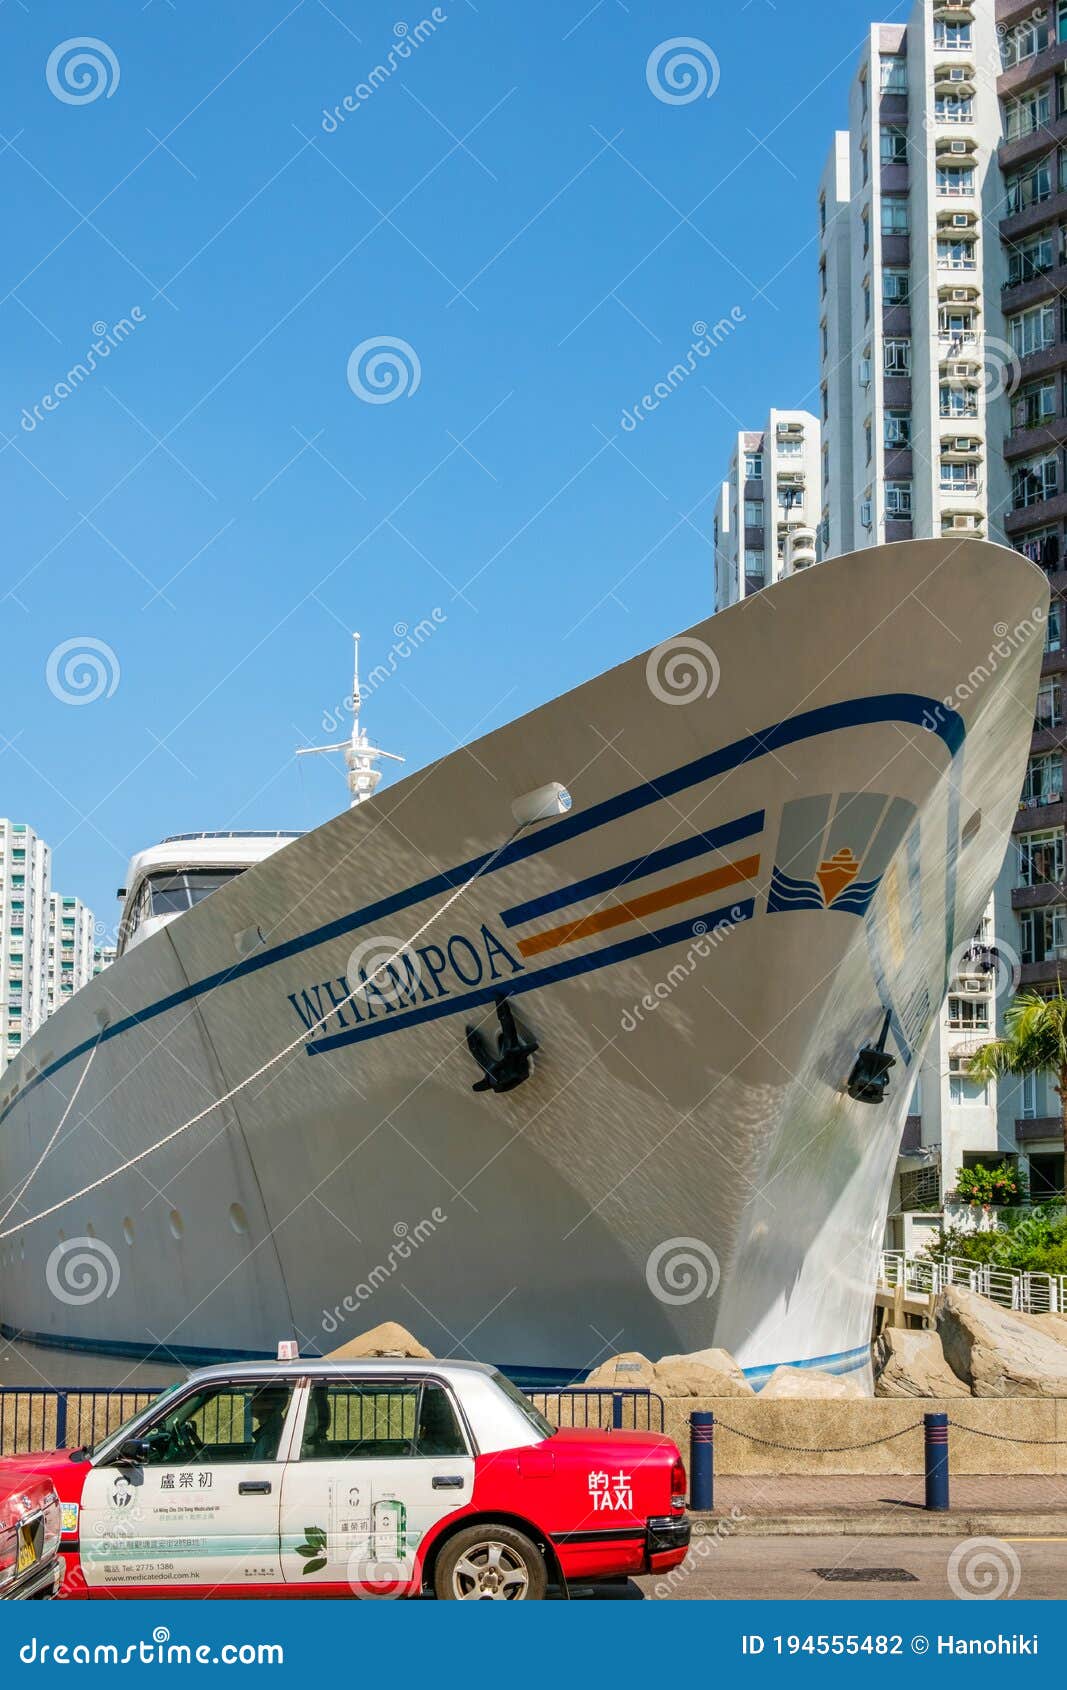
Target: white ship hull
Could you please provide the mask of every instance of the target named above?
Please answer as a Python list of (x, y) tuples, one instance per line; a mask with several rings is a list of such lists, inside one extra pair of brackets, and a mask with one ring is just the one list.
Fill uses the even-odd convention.
[[(403, 1321), (438, 1354), (473, 1354), (510, 1367), (578, 1372), (622, 1348), (657, 1355), (722, 1344), (756, 1377), (780, 1362), (866, 1367), (878, 1249), (915, 1066), (945, 990), (947, 957), (973, 933), (1005, 851), (1028, 747), (1048, 588), (1017, 554), (973, 541), (894, 545), (819, 566), (670, 641), (651, 690), (644, 655), (421, 772), (286, 847), (119, 960), (36, 1034), (0, 1085), (0, 1192), (15, 1193), (41, 1157), (79, 1080), (82, 1088), (62, 1132), (0, 1233), (0, 1321), (38, 1340), (164, 1357), (271, 1353), (282, 1335), (323, 1352), (385, 1318)], [(391, 1003), (367, 989), (222, 1108), (84, 1198), (12, 1231), (152, 1145), (270, 1060), (355, 985), (354, 948), (409, 940), (415, 973)], [(494, 1026), (502, 992), (540, 1043), (531, 1078), (510, 1093), (479, 1092), (465, 1025)], [(512, 800), (555, 779), (571, 789), (574, 810), (526, 830), (442, 916), (442, 904), (510, 835)], [(875, 1039), (890, 1009), (890, 1096), (878, 1107), (851, 1100), (843, 1088), (860, 1047)], [(665, 663), (695, 640), (716, 654), (718, 686), (680, 703)], [(104, 1267), (96, 1280), (73, 1286), (71, 1240), (87, 1238)]]

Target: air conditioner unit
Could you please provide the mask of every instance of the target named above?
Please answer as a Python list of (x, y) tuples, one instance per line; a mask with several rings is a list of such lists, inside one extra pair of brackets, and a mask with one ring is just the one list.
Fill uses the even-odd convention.
[(945, 365), (946, 376), (963, 379), (971, 378), (973, 371), (972, 366), (965, 362), (950, 362)]
[(865, 388), (870, 386), (872, 378), (872, 368), (870, 358), (860, 358), (858, 367), (859, 375), (859, 385)]
[(955, 530), (969, 530), (975, 526), (977, 519), (969, 513), (954, 513), (949, 520), (948, 526)]
[(967, 78), (967, 72), (965, 67), (959, 66), (949, 67), (948, 78), (948, 82), (964, 82)]
[(859, 520), (862, 527), (869, 530), (873, 525), (873, 512), (872, 501), (868, 500), (864, 500), (860, 502), (859, 511)]
[(966, 154), (970, 150), (970, 146), (968, 142), (963, 140), (953, 139), (950, 144), (949, 150), (951, 154), (958, 155)]
[(971, 221), (970, 216), (966, 213), (954, 213), (951, 217), (951, 226), (955, 228), (969, 228)]
[(957, 452), (969, 452), (977, 449), (978, 442), (970, 437), (955, 437), (953, 444), (953, 449)]

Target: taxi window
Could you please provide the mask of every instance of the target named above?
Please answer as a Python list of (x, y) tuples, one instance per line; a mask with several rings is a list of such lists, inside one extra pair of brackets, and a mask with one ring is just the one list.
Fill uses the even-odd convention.
[(338, 1385), (314, 1385), (310, 1391), (301, 1451), (302, 1460), (360, 1460), (403, 1459), (413, 1456), (466, 1454), (466, 1446), (452, 1404), (441, 1386), (433, 1384), (351, 1382)]
[(228, 1462), (276, 1461), (281, 1435), (292, 1396), (292, 1386), (283, 1383), (251, 1382), (239, 1388), (232, 1385), (206, 1387), (189, 1395), (143, 1433), (150, 1449), (145, 1465), (211, 1465)]

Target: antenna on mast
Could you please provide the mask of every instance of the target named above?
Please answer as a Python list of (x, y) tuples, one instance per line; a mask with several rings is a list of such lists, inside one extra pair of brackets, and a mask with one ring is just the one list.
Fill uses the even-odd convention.
[(359, 651), (360, 633), (354, 632), (352, 637), (354, 645), (352, 707), (353, 717), (351, 735), (348, 741), (326, 746), (297, 748), (296, 756), (344, 752), (347, 773), (346, 779), (350, 795), (350, 807), (355, 807), (373, 796), (382, 778), (382, 771), (375, 766), (376, 760), (383, 758), (402, 763), (405, 758), (371, 745), (365, 729), (360, 725), (361, 695), (359, 680)]

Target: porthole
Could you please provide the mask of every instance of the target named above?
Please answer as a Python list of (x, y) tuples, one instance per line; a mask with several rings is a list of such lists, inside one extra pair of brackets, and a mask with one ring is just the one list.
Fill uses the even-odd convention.
[(127, 1245), (132, 1245), (134, 1241), (134, 1224), (131, 1218), (128, 1216), (122, 1220), (122, 1231)]
[(235, 1233), (239, 1235), (247, 1234), (249, 1227), (246, 1213), (241, 1204), (234, 1202), (229, 1209), (229, 1218), (231, 1226)]
[(177, 1240), (181, 1240), (184, 1233), (184, 1224), (183, 1219), (179, 1211), (175, 1209), (170, 1211), (169, 1218), (169, 1225), (172, 1236)]

